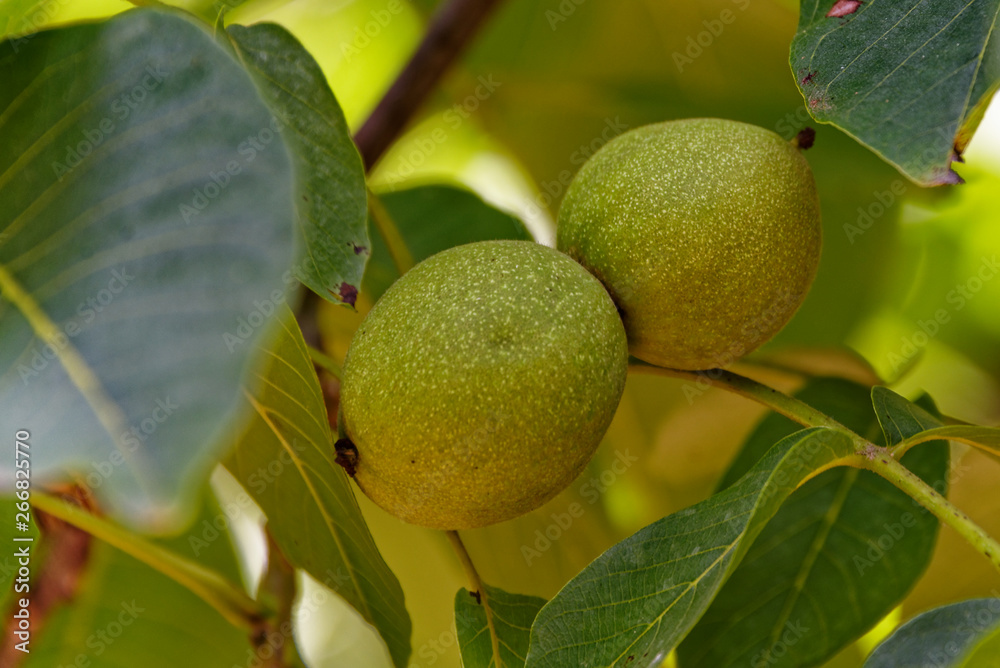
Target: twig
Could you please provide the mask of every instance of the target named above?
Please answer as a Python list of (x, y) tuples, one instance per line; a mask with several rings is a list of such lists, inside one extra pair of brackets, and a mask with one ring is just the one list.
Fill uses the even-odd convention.
[(317, 348), (310, 345), (308, 348), (309, 355), (314, 365), (328, 372), (339, 381), (342, 376), (342, 369), (335, 360)]
[(953, 529), (979, 552), (987, 557), (1000, 572), (1000, 544), (977, 525), (964, 513), (933, 488), (891, 456), (884, 453), (874, 458), (855, 456), (848, 461), (849, 465), (871, 471), (886, 479), (936, 516), (940, 521)]
[(501, 0), (450, 0), (434, 17), (419, 47), (375, 109), (354, 137), (367, 169), (371, 169), (389, 147), (401, 134), (453, 63), (470, 43), (487, 17), (499, 5)]
[(471, 593), (483, 607), (486, 615), (487, 623), (491, 637), (492, 648), (495, 664), (500, 666), (499, 641), (494, 622), (492, 610), (490, 606), (487, 592), (466, 548), (461, 540), (457, 531), (445, 531), (457, 555), (469, 580)]
[(721, 388), (751, 399), (806, 427), (827, 427), (849, 431), (837, 421), (799, 400), (752, 379), (721, 369), (714, 369), (703, 371), (687, 371), (654, 366), (643, 362), (635, 362), (629, 365), (629, 372), (643, 373), (680, 379)]
[(269, 611), (248, 596), (236, 585), (214, 571), (170, 551), (106, 520), (53, 496), (37, 492), (32, 494), (32, 503), (34, 507), (82, 530), (162, 573), (188, 589), (214, 608), (228, 621), (238, 628), (257, 629), (265, 618), (269, 617)]
[(412, 255), (405, 242), (394, 220), (388, 211), (375, 194), (369, 191), (368, 200), (371, 218), (380, 235), (385, 242), (394, 266), (401, 277), (413, 267), (414, 261)]

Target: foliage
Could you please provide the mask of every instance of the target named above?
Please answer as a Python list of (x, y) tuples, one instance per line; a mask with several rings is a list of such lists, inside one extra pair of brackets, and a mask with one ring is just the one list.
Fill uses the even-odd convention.
[[(177, 1), (177, 7), (0, 0), (0, 420), (0, 433), (31, 444), (1, 462), (5, 545), (31, 546), (29, 590), (14, 558), (0, 559), (4, 623), (32, 596), (31, 655), (0, 646), (0, 660), (27, 666), (227, 665), (516, 666), (792, 666), (987, 665), (998, 653), (996, 476), (1000, 447), (1000, 393), (999, 249), (1000, 169), (972, 140), (997, 86), (996, 0), (970, 2), (802, 1), (798, 25), (789, 0), (705, 0), (694, 3), (511, 0), (499, 8), (447, 76), (368, 175), (352, 138), (404, 65), (438, 3), (423, 0)], [(545, 507), (510, 522), (462, 534), (479, 572), (465, 590), (438, 534), (398, 524), (356, 492), (334, 449), (339, 367), (359, 320), (403, 271), (441, 250), (485, 239), (554, 239), (552, 221), (572, 176), (595, 150), (628, 128), (669, 118), (726, 116), (763, 126), (792, 141), (813, 120), (824, 123), (809, 154), (823, 209), (825, 245), (820, 274), (801, 311), (770, 345), (730, 371), (685, 372), (636, 366), (605, 442), (581, 478)], [(316, 591), (335, 595), (319, 624), (310, 624)], [(65, 552), (66, 523), (75, 524), (81, 551)], [(36, 506), (30, 522), (14, 521), (26, 501)]]

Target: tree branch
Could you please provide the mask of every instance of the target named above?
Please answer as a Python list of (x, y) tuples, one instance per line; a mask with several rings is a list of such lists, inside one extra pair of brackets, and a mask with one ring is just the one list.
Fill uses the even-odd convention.
[(434, 17), (422, 42), (408, 63), (364, 124), (355, 135), (354, 140), (369, 171), (403, 131), (455, 61), (470, 43), (487, 17), (500, 4), (501, 0), (450, 0)]
[[(67, 604), (75, 598), (88, 564), (91, 548), (91, 536), (83, 530), (36, 509), (34, 516), (42, 533), (43, 543), (30, 547), (33, 551), (37, 549), (41, 558), (39, 571), (31, 579), (30, 610), (33, 637), (40, 634), (50, 616), (59, 606)], [(11, 613), (3, 630), (3, 640), (0, 644), (0, 666), (15, 668), (29, 655), (15, 649), (16, 642), (13, 633), (18, 623)], [(78, 496), (79, 490), (75, 489), (70, 492)]]

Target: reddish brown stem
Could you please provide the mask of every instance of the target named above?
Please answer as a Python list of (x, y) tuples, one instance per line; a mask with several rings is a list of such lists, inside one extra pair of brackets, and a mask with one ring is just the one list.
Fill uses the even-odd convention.
[[(36, 509), (33, 515), (41, 530), (44, 543), (34, 542), (30, 548), (37, 565), (29, 583), (30, 593), (15, 594), (15, 598), (26, 598), (30, 601), (31, 639), (32, 645), (41, 638), (45, 624), (56, 608), (67, 603), (75, 597), (88, 562), (91, 546), (91, 536), (86, 532)], [(15, 639), (14, 633), (17, 620), (10, 614), (4, 627), (2, 646), (0, 646), (0, 666), (11, 668), (19, 666), (28, 655), (14, 647), (20, 640)]]
[(362, 156), (367, 170), (371, 169), (389, 147), (401, 134), (453, 63), (469, 44), (491, 12), (500, 4), (501, 0), (451, 0), (435, 15), (422, 42), (408, 63), (354, 138)]

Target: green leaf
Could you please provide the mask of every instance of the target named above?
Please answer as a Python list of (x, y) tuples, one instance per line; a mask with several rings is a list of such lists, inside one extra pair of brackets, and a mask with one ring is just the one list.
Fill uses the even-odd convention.
[[(999, 0), (951, 0), (929, 3), (912, 0), (869, 0), (862, 3), (851, 0), (802, 0), (798, 31), (792, 43), (790, 65), (811, 116), (821, 122), (832, 123), (860, 141), (921, 186), (961, 182), (949, 164), (965, 150), (1000, 80), (1000, 62), (997, 39), (990, 39), (1000, 11)], [(826, 15), (834, 6), (855, 10), (841, 18)]]
[(379, 553), (359, 509), (346, 473), (335, 461), (335, 451), (320, 386), (304, 341), (289, 309), (283, 308), (280, 314), (282, 329), (277, 340), (264, 351), (270, 362), (260, 371), (258, 388), (246, 390), (246, 401), (255, 415), (224, 464), (264, 511), (274, 538), (292, 566), (302, 569), (351, 604), (380, 632), (396, 665), (405, 667), (410, 651), (411, 623), (404, 604), (402, 588)]
[(38, 28), (32, 15), (45, 5), (45, 0), (0, 0), (0, 40), (12, 35), (20, 37), (36, 32)]
[(282, 27), (274, 24), (259, 24), (249, 27), (233, 26), (227, 29), (239, 53), (276, 117), (283, 137), (292, 150), (296, 175), (296, 226), (304, 247), (302, 260), (296, 266), (296, 276), (314, 292), (331, 302), (354, 305), (370, 250), (367, 228), (367, 194), (364, 169), (360, 156), (352, 141), (343, 113), (318, 64), (296, 39)]
[[(439, 252), (455, 246), (479, 241), (502, 239), (530, 240), (531, 236), (520, 220), (487, 204), (473, 193), (456, 187), (444, 185), (428, 185), (392, 192), (380, 193), (379, 196), (416, 263)], [(373, 302), (399, 277), (387, 248), (378, 232), (372, 234), (372, 256), (365, 279), (365, 288)]]
[(905, 439), (926, 430), (941, 427), (941, 421), (925, 409), (911, 402), (884, 386), (876, 386), (871, 389), (871, 399), (879, 422), (882, 428), (886, 443), (890, 447), (895, 446)]
[[(281, 277), (292, 261), (292, 170), (286, 147), (277, 135), (251, 160), (244, 150), (249, 138), (261, 138), (272, 120), (248, 75), (204, 27), (175, 12), (133, 10), (103, 22), (43, 32), (20, 44), (0, 43), (0, 192), (0, 341), (0, 402), (4, 408), (0, 431), (30, 430), (35, 445), (33, 471), (38, 480), (65, 476), (74, 469), (115, 515), (144, 530), (163, 530), (190, 512), (193, 491), (200, 488), (233, 421), (241, 379), (251, 361), (252, 342), (268, 329), (265, 315), (289, 284)], [(10, 459), (0, 463), (6, 481)]]
[(901, 441), (898, 445), (908, 450), (912, 446), (932, 440), (950, 440), (964, 443), (980, 449), (996, 458), (1000, 458), (1000, 428), (971, 425), (954, 425), (934, 428), (914, 434)]
[(864, 664), (864, 668), (894, 668), (898, 666), (932, 666), (936, 668), (983, 668), (997, 665), (1000, 660), (1000, 598), (969, 600), (933, 609), (914, 618), (899, 628), (876, 648)]
[[(31, 652), (24, 664), (24, 668), (51, 668), (55, 666), (86, 666), (90, 668), (116, 668), (139, 665), (150, 668), (214, 668), (244, 664), (253, 656), (246, 632), (231, 625), (197, 596), (168, 577), (98, 540), (92, 540), (87, 566), (76, 596), (70, 603), (57, 609), (32, 640)], [(235, 556), (228, 532), (223, 528), (199, 555), (206, 563), (232, 575), (236, 569)], [(182, 554), (190, 536), (201, 536), (200, 528), (203, 520), (213, 521), (222, 511), (212, 497), (205, 505), (192, 531), (162, 543)]]
[(812, 427), (781, 440), (736, 484), (702, 502), (657, 521), (609, 549), (574, 578), (540, 612), (533, 627), (527, 666), (658, 666), (700, 618), (766, 523), (800, 483), (818, 470), (833, 465), (853, 452), (852, 438), (844, 431)]
[(528, 650), (530, 628), (538, 612), (547, 601), (539, 597), (508, 593), (501, 589), (484, 585), (499, 643), (500, 653), (499, 662), (494, 655), (485, 607), (465, 588), (458, 590), (455, 599), (455, 615), (458, 638), (464, 668), (523, 668)]
[[(926, 569), (936, 542), (938, 522), (887, 481), (870, 472), (849, 468), (837, 468), (818, 475), (793, 493), (762, 532), (703, 617), (679, 647), (680, 666), (766, 665), (775, 667), (819, 665), (873, 626), (903, 599)], [(872, 436), (880, 432), (871, 404), (869, 388), (844, 380), (823, 378), (808, 384), (796, 397), (862, 435)], [(743, 475), (754, 456), (776, 440), (794, 432), (799, 427), (783, 416), (771, 413), (753, 433), (725, 479)], [(928, 483), (947, 480), (948, 449), (945, 443), (907, 455), (904, 463)]]

